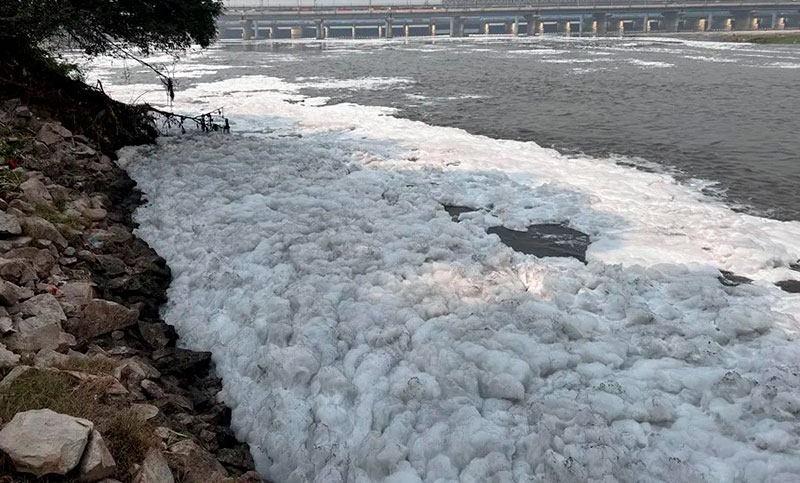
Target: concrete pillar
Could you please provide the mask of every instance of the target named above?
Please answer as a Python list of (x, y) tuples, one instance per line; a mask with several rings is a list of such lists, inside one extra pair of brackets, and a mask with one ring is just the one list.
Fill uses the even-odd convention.
[(457, 16), (451, 17), (450, 28), (450, 37), (464, 37), (464, 19)]
[(404, 27), (404, 37), (409, 37), (410, 26), (409, 24), (405, 24)]
[(436, 26), (435, 22), (431, 21), (430, 22), (429, 27), (429, 31), (431, 36), (435, 36), (436, 34)]
[(351, 27), (351, 31), (352, 39), (356, 39), (356, 27), (354, 25)]
[(513, 33), (513, 21), (511, 20), (506, 20), (504, 24), (504, 33), (509, 35)]
[(383, 26), (382, 25), (378, 25), (377, 27), (378, 37), (381, 38), (384, 36), (383, 30)]
[(326, 36), (326, 29), (325, 29), (323, 20), (319, 19), (315, 21), (316, 39), (319, 40), (324, 40)]
[(385, 38), (389, 39), (393, 37), (393, 19), (391, 18), (386, 18), (384, 24)]
[(526, 34), (529, 36), (533, 36), (537, 35), (540, 18), (538, 15), (526, 15), (525, 20), (527, 24), (526, 29)]
[(598, 14), (594, 14), (593, 17), (596, 23), (595, 31), (598, 36), (603, 36), (607, 35), (608, 27), (608, 14), (602, 13)]
[(250, 20), (242, 20), (242, 31), (243, 29), (242, 38), (244, 40), (252, 40), (255, 34), (253, 26), (253, 22)]
[(732, 12), (734, 19), (734, 26), (735, 30), (751, 30), (753, 23), (752, 11), (746, 10), (738, 10)]
[(296, 27), (292, 27), (290, 33), (291, 40), (292, 39), (299, 39), (303, 37), (303, 28), (302, 26), (298, 26)]
[(277, 36), (277, 26), (274, 24), (272, 24), (269, 29), (269, 38), (270, 40), (274, 40)]
[(667, 32), (677, 32), (680, 18), (679, 12), (675, 11), (662, 12), (664, 20), (664, 30)]
[(688, 20), (689, 25), (692, 31), (703, 31), (704, 29), (705, 22), (705, 18), (699, 17), (697, 18), (693, 18), (690, 20)]
[(712, 30), (730, 30), (731, 20), (729, 17), (723, 16), (714, 16), (710, 28)]
[(785, 26), (785, 18), (782, 16), (776, 16), (776, 18), (773, 23), (773, 29), (778, 30), (784, 30)]
[(490, 27), (488, 22), (486, 21), (482, 21), (481, 23), (480, 32), (485, 35), (488, 35), (490, 32)]

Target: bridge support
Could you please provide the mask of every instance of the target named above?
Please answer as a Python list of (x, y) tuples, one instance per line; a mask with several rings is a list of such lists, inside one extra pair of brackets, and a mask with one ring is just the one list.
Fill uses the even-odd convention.
[(677, 32), (680, 19), (680, 13), (676, 11), (669, 11), (661, 13), (664, 19), (664, 30), (667, 32)]
[(326, 29), (325, 29), (323, 20), (319, 19), (318, 18), (315, 22), (316, 40), (324, 40), (326, 36)]
[(303, 28), (302, 26), (298, 26), (296, 27), (292, 27), (290, 33), (291, 40), (292, 39), (299, 39), (303, 37)]
[(734, 19), (734, 29), (741, 31), (752, 30), (753, 20), (752, 11), (746, 10), (738, 10), (732, 12)]
[(252, 40), (255, 34), (254, 29), (253, 22), (250, 20), (242, 20), (242, 40)]
[(526, 22), (526, 34), (529, 36), (533, 36), (537, 35), (540, 18), (538, 15), (526, 15), (524, 18)]
[(385, 38), (389, 39), (393, 38), (393, 19), (390, 17), (385, 19), (384, 26)]
[(593, 18), (596, 23), (595, 31), (598, 36), (603, 36), (607, 35), (608, 29), (608, 14), (602, 13), (598, 14), (594, 14)]
[(352, 39), (356, 39), (356, 28), (354, 24), (352, 27), (351, 25), (351, 33)]
[(775, 30), (783, 30), (785, 27), (785, 22), (784, 17), (780, 16), (776, 13), (774, 13), (772, 17), (772, 21), (771, 28)]
[(485, 20), (481, 22), (480, 27), (480, 33), (486, 35), (490, 34), (490, 29), (489, 22)]
[(464, 24), (465, 22), (463, 18), (457, 16), (451, 17), (450, 28), (450, 37), (464, 37)]
[(434, 21), (432, 20), (430, 20), (429, 27), (429, 32), (431, 36), (435, 36), (436, 34), (436, 25)]
[(403, 33), (404, 31), (404, 37), (409, 37), (410, 30), (410, 26), (407, 22), (404, 26)]
[(710, 30), (731, 30), (731, 18), (724, 16), (715, 16), (711, 18), (710, 26)]
[(706, 19), (702, 17), (693, 18), (687, 21), (691, 30), (694, 31), (703, 31), (705, 26)]

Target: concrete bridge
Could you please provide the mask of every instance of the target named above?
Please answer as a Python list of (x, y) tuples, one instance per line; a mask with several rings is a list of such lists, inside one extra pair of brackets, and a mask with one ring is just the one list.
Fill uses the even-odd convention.
[(337, 7), (327, 6), (297, 8), (283, 7), (229, 7), (218, 23), (223, 34), (238, 30), (245, 41), (257, 38), (276, 39), (280, 38), (377, 37), (444, 35), (455, 37), (477, 34), (537, 35), (547, 33), (590, 35), (622, 34), (628, 32), (663, 32), (725, 30), (788, 29), (800, 28), (800, 1), (796, 0), (698, 0), (683, 1), (661, 0), (499, 0), (503, 4), (497, 5), (479, 0), (445, 0), (438, 5), (364, 6)]

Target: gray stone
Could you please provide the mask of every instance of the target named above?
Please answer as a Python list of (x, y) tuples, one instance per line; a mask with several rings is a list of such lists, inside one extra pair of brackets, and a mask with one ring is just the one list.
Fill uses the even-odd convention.
[(143, 322), (145, 321), (139, 321), (138, 325), (140, 334), (147, 344), (156, 349), (161, 349), (166, 347), (170, 341), (165, 329), (164, 324)]
[(35, 272), (28, 263), (20, 259), (8, 259), (0, 258), (0, 278), (20, 284), (25, 284), (38, 278)]
[(99, 432), (93, 430), (79, 464), (78, 469), (80, 475), (79, 482), (93, 483), (105, 478), (113, 475), (116, 469), (116, 464)]
[(20, 356), (8, 350), (4, 344), (0, 343), (0, 368), (12, 367), (18, 364), (20, 359)]
[(20, 187), (27, 202), (34, 206), (43, 205), (52, 205), (53, 199), (46, 187), (41, 181), (35, 178), (31, 178), (21, 184)]
[(27, 372), (33, 369), (31, 366), (23, 365), (18, 365), (11, 370), (0, 382), (0, 391), (7, 389), (14, 381)]
[(77, 466), (86, 447), (93, 425), (91, 421), (57, 413), (48, 409), (19, 412), (0, 432), (0, 449), (9, 457), (17, 471), (29, 473), (39, 476), (50, 474), (64, 475)]
[(16, 199), (9, 202), (9, 207), (14, 208), (25, 214), (31, 214), (35, 212), (35, 208), (28, 203), (20, 199)]
[(38, 368), (57, 367), (64, 366), (70, 362), (70, 356), (55, 351), (51, 349), (43, 349), (38, 351), (34, 357), (34, 366)]
[(4, 316), (0, 316), (0, 336), (4, 336), (16, 332), (16, 329), (14, 329), (12, 319), (6, 315)]
[(65, 322), (67, 318), (63, 311), (61, 306), (57, 299), (49, 293), (45, 293), (33, 297), (19, 305), (19, 311), (26, 317), (42, 316), (42, 317), (55, 322)]
[(129, 309), (117, 303), (100, 299), (94, 299), (85, 307), (81, 321), (76, 326), (68, 327), (68, 330), (80, 339), (86, 339), (112, 332), (136, 324), (139, 314), (137, 310)]
[(153, 448), (148, 451), (139, 471), (132, 483), (174, 483), (174, 479), (170, 470), (167, 462), (163, 455), (159, 450)]
[(21, 227), (16, 217), (8, 214), (4, 211), (0, 213), (0, 236), (18, 235), (22, 233)]
[(43, 349), (50, 349), (58, 351), (63, 351), (76, 344), (75, 338), (70, 334), (63, 331), (59, 323), (46, 315), (41, 315), (22, 320), (18, 325), (16, 333), (6, 336), (3, 340), (7, 347), (16, 352), (37, 352)]
[(165, 391), (156, 383), (148, 379), (145, 379), (141, 381), (140, 385), (147, 395), (154, 399), (159, 399), (165, 397), (166, 395)]
[(22, 236), (18, 236), (13, 238), (0, 240), (0, 253), (4, 253), (14, 249), (26, 247), (30, 245), (33, 241), (33, 238), (29, 237)]
[(41, 238), (52, 241), (61, 248), (65, 248), (68, 244), (66, 240), (56, 227), (48, 221), (38, 217), (26, 217), (19, 220), (25, 234), (34, 238)]
[(95, 297), (95, 291), (91, 283), (87, 282), (69, 282), (58, 288), (60, 289), (58, 295), (67, 315), (72, 316), (79, 316), (83, 310)]
[(131, 405), (131, 411), (143, 420), (147, 421), (156, 417), (159, 413), (159, 409), (155, 406), (148, 404), (135, 403)]
[(73, 134), (59, 123), (44, 123), (40, 129), (36, 137), (37, 140), (44, 143), (49, 146), (52, 146), (66, 139), (72, 138)]
[(12, 283), (0, 279), (0, 304), (7, 306), (15, 305), (19, 300), (20, 297), (19, 292), (19, 287)]
[[(26, 261), (29, 265), (37, 274), (41, 278), (46, 278), (50, 273), (56, 262), (55, 258), (46, 246), (48, 244), (52, 244), (52, 242), (45, 240), (36, 240), (34, 244), (46, 247), (44, 248), (27, 247), (15, 249), (3, 254), (3, 258), (12, 259), (21, 259)], [(44, 245), (40, 242), (46, 242)]]

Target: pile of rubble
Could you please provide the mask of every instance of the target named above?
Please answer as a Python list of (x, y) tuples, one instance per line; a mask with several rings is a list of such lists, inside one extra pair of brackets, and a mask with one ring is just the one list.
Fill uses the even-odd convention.
[(0, 379), (0, 482), (6, 474), (14, 481), (32, 481), (41, 475), (64, 475), (64, 481), (209, 482), (259, 481), (247, 446), (236, 441), (229, 427), (229, 410), (216, 399), (222, 383), (214, 374), (209, 354), (176, 347), (177, 334), (159, 318), (159, 306), (165, 301), (171, 273), (165, 263), (147, 244), (133, 235), (132, 212), (141, 200), (133, 182), (109, 157), (97, 151), (90, 139), (74, 134), (56, 122), (43, 120), (18, 100), (8, 100), (0, 107)]

